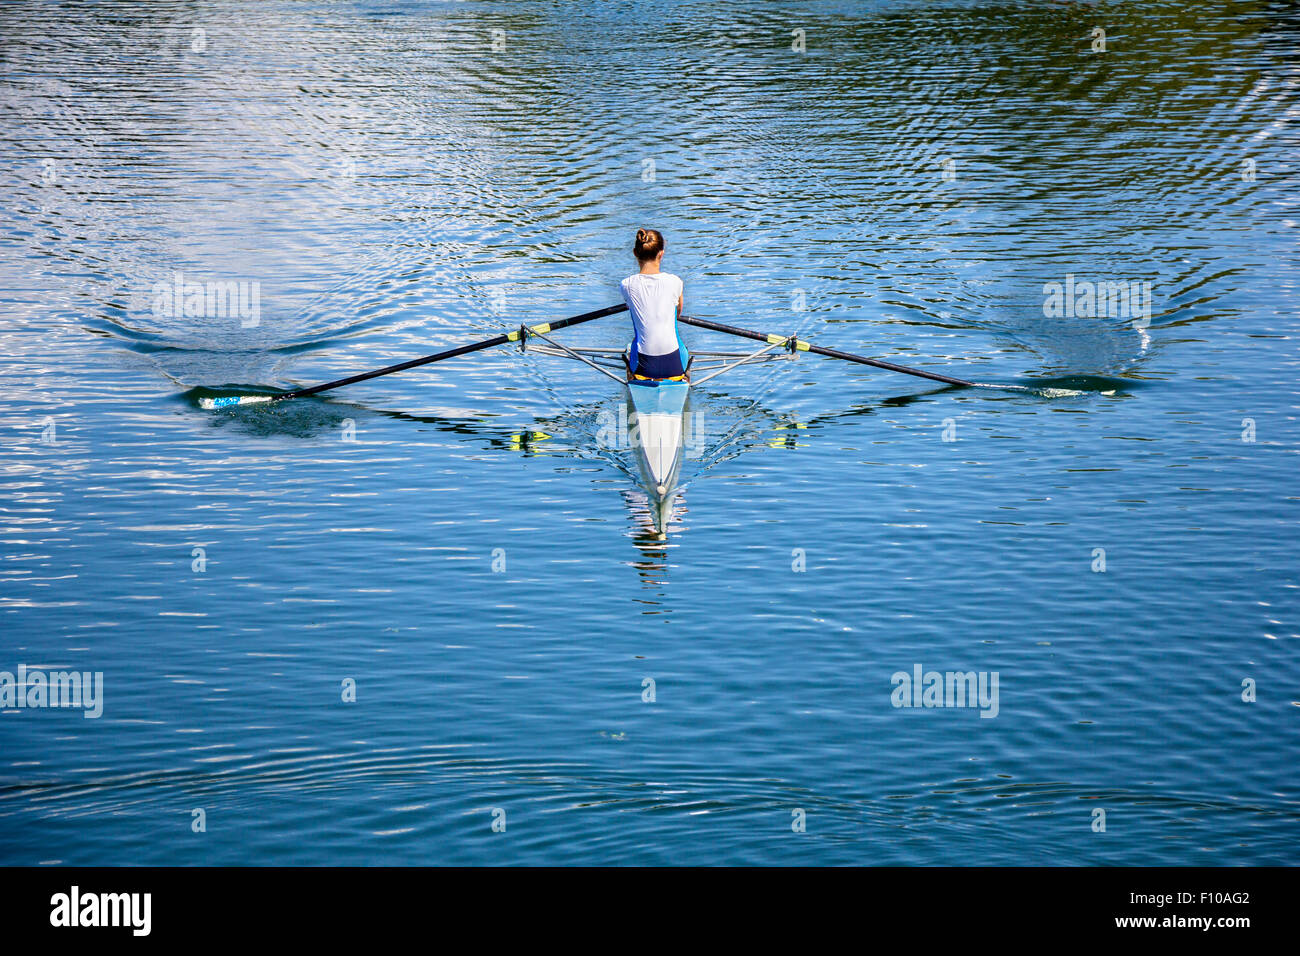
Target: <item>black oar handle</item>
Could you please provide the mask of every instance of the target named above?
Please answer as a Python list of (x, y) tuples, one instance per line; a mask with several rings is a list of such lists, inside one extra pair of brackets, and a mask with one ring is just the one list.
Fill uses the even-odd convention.
[(680, 316), (679, 321), (684, 324), (747, 338), (771, 344), (792, 343), (792, 348), (797, 351), (806, 351), (824, 356), (924, 378), (956, 386), (977, 387), (975, 383), (940, 374), (864, 357), (833, 349), (817, 346), (802, 340), (774, 334), (763, 333), (687, 316)]
[[(304, 397), (358, 382), (440, 361), (446, 359), (517, 341), (522, 334), (518, 329), (491, 338), (371, 371), (318, 385), (284, 393), (274, 396), (273, 401)], [(531, 327), (530, 330), (545, 334), (551, 331), (565, 328), (624, 311), (628, 308), (626, 304), (619, 304), (591, 312)]]

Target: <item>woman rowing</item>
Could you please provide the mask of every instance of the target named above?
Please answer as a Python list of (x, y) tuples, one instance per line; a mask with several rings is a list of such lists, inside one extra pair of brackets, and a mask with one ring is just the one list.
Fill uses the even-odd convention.
[(686, 378), (690, 358), (678, 332), (677, 324), (684, 302), (683, 282), (678, 276), (660, 271), (665, 249), (663, 235), (655, 229), (638, 229), (633, 250), (640, 267), (639, 272), (621, 281), (620, 288), (632, 318), (634, 335), (628, 358), (629, 378), (662, 380)]

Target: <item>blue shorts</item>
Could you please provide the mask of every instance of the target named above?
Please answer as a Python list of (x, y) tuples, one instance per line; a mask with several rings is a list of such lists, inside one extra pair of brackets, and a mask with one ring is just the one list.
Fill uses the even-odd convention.
[(633, 374), (652, 379), (668, 379), (684, 375), (690, 363), (689, 351), (682, 344), (677, 351), (662, 355), (653, 356), (640, 354), (633, 342), (628, 359), (629, 369)]

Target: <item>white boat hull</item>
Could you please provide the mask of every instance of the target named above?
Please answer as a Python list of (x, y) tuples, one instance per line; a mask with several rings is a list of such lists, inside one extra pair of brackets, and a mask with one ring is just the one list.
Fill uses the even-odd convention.
[(666, 382), (652, 383), (631, 382), (627, 385), (633, 412), (629, 420), (633, 446), (647, 489), (656, 505), (670, 501), (676, 488), (684, 450), (684, 419), (690, 386), (686, 382)]

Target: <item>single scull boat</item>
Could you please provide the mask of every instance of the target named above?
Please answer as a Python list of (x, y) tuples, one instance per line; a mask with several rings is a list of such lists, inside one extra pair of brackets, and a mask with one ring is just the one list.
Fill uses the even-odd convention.
[(521, 349), (578, 360), (625, 386), (632, 413), (629, 417), (629, 435), (651, 502), (652, 514), (661, 533), (672, 510), (684, 449), (690, 389), (742, 365), (793, 358), (801, 351), (928, 379), (953, 386), (1007, 388), (1028, 391), (1024, 386), (990, 386), (814, 345), (795, 337), (757, 332), (692, 317), (679, 316), (680, 323), (764, 343), (762, 348), (747, 352), (694, 351), (688, 380), (661, 380), (629, 379), (626, 353), (624, 349), (568, 346), (550, 336), (556, 331), (625, 311), (628, 306), (621, 304), (550, 323), (527, 326), (486, 339), (416, 359), (315, 386), (271, 395), (236, 395), (200, 398), (202, 408), (219, 409), (299, 398), (392, 373), (505, 344), (517, 344)]
[[(650, 502), (650, 508), (657, 527), (662, 531), (671, 512), (685, 449), (691, 387), (744, 364), (793, 358), (793, 349), (778, 350), (790, 340), (783, 337), (751, 352), (693, 351), (689, 380), (654, 380), (628, 377), (628, 356), (626, 350), (613, 348), (571, 347), (550, 338), (548, 333), (526, 328), (520, 338), (521, 346), (533, 352), (578, 360), (625, 386), (631, 413), (628, 417), (628, 440), (634, 451)], [(543, 340), (541, 345), (529, 345), (530, 338)]]

